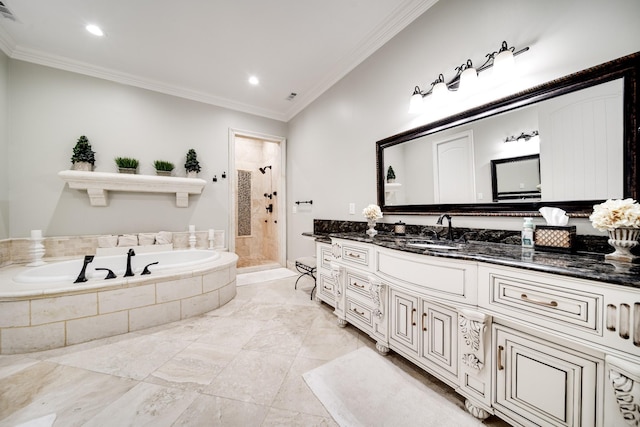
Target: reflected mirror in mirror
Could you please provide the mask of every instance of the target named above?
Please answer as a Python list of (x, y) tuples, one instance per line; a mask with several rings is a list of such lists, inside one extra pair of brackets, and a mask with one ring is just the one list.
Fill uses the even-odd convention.
[[(624, 184), (623, 169), (623, 79), (612, 81), (510, 111), (407, 141), (384, 149), (384, 169), (392, 166), (396, 176), (395, 183), (385, 183), (385, 205), (465, 204), (470, 203), (489, 203), (507, 199), (506, 195), (496, 199), (492, 183), (492, 161), (539, 154), (541, 192), (521, 197), (508, 197), (512, 201), (529, 201), (533, 198), (543, 201), (590, 200), (622, 197)], [(514, 182), (522, 183), (526, 177), (514, 177)]]
[(535, 154), (534, 155), (495, 160), (491, 160), (492, 191), (493, 201), (496, 202), (503, 200), (526, 199), (540, 199), (541, 184), (540, 183), (540, 166), (539, 155)]

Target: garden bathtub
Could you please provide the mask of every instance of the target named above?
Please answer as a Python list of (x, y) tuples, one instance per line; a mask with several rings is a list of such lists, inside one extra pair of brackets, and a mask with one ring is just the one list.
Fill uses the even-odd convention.
[[(51, 349), (134, 331), (195, 316), (215, 309), (233, 299), (236, 293), (236, 270), (237, 254), (204, 250), (178, 250), (137, 254), (130, 259), (134, 276), (123, 277), (126, 267), (127, 255), (96, 256), (86, 269), (87, 282), (74, 283), (83, 265), (83, 259), (56, 262), (37, 267), (11, 266), (0, 269), (0, 354), (13, 354)], [(116, 274), (117, 278), (104, 280), (108, 271), (96, 271), (95, 268), (109, 268)], [(145, 266), (157, 261), (158, 265), (149, 265), (150, 275), (140, 275)]]

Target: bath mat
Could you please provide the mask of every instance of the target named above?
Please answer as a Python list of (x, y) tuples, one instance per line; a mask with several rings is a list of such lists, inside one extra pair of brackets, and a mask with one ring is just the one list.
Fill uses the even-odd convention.
[(454, 427), (481, 426), (481, 421), (475, 418), (455, 404), (410, 376), (384, 357), (367, 347), (363, 347), (303, 374), (303, 378), (337, 423), (342, 427), (372, 426), (395, 426)]
[(297, 275), (297, 273), (285, 268), (278, 268), (272, 269), (259, 271), (255, 272), (238, 274), (236, 278), (236, 286), (241, 286), (281, 279)]

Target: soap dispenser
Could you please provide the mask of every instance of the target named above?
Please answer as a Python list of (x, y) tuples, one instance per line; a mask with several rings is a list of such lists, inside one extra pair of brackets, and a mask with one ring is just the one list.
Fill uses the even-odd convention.
[(522, 248), (534, 248), (534, 238), (533, 223), (533, 219), (529, 217), (525, 218), (524, 217), (524, 221), (522, 233)]

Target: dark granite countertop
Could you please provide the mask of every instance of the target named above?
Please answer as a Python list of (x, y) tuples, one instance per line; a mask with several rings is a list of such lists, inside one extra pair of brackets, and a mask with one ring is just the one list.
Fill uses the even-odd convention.
[(526, 249), (518, 245), (499, 243), (472, 241), (457, 244), (458, 250), (426, 249), (407, 246), (407, 243), (413, 240), (426, 240), (424, 236), (415, 235), (397, 236), (391, 233), (380, 233), (372, 239), (363, 232), (348, 232), (323, 234), (303, 233), (304, 235), (315, 238), (319, 241), (331, 243), (331, 237), (361, 242), (396, 250), (445, 258), (469, 260), (556, 274), (583, 279), (593, 280), (636, 288), (640, 288), (640, 264), (635, 264), (605, 260), (603, 254), (585, 253), (563, 253)]

